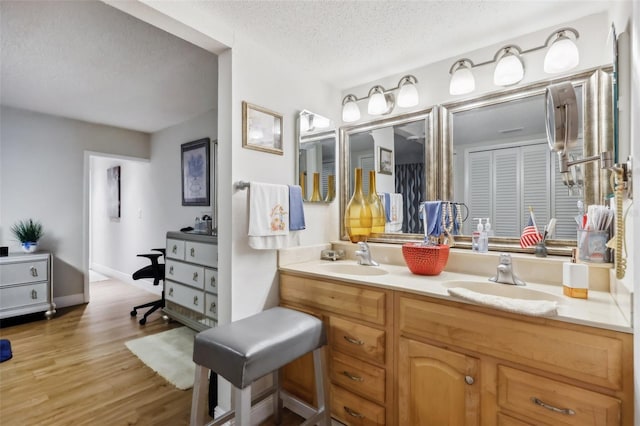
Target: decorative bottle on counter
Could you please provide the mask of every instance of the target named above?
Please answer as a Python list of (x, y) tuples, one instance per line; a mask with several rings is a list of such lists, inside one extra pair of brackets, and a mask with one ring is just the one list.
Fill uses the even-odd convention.
[(366, 241), (371, 232), (372, 220), (371, 208), (363, 193), (362, 186), (362, 168), (355, 168), (354, 173), (354, 192), (346, 207), (344, 217), (344, 226), (352, 243), (362, 242)]
[(386, 221), (384, 207), (377, 192), (376, 183), (376, 173), (372, 169), (369, 173), (369, 192), (367, 200), (370, 205), (372, 218), (372, 225), (371, 234), (385, 233), (385, 223)]
[(320, 194), (320, 173), (313, 173), (313, 190), (312, 195), (310, 199), (311, 202), (318, 202), (322, 201), (322, 198)]
[(335, 198), (335, 175), (328, 175), (327, 192), (324, 202), (330, 202), (334, 200)]

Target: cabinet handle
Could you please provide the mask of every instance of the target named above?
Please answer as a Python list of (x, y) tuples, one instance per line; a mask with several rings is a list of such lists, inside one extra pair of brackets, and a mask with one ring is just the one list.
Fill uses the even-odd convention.
[(177, 254), (177, 245), (174, 244), (172, 248), (172, 252), (173, 254)]
[(353, 417), (360, 418), (364, 418), (366, 417), (362, 414), (353, 410), (346, 406), (343, 407), (346, 413)]
[(361, 377), (353, 375), (346, 371), (343, 371), (342, 374), (350, 379), (354, 381), (361, 382), (362, 382), (365, 380)]
[(34, 277), (38, 277), (38, 272), (36, 267), (32, 266), (30, 267), (31, 275)]
[(531, 397), (531, 401), (535, 404), (540, 406), (551, 411), (565, 415), (575, 415), (575, 411), (571, 409), (565, 408), (558, 408), (548, 404), (541, 400), (536, 397)]
[(217, 309), (216, 303), (214, 302), (212, 302), (209, 309), (210, 311), (211, 312), (216, 313)]
[(173, 287), (172, 286), (169, 290), (169, 296), (172, 296), (174, 291)]
[(364, 345), (364, 342), (360, 340), (345, 335), (344, 338), (344, 339), (350, 343), (357, 345)]
[(194, 296), (193, 302), (194, 306), (198, 306), (198, 296)]
[(190, 253), (191, 257), (195, 257), (195, 249), (193, 246), (190, 251)]
[(473, 377), (467, 375), (466, 377), (465, 375), (465, 380), (466, 384), (471, 385), (475, 382)]
[(36, 290), (32, 290), (31, 293), (31, 297), (33, 300), (37, 300), (37, 292)]
[(193, 275), (193, 281), (198, 281), (198, 272), (194, 272)]
[(174, 267), (172, 266), (170, 266), (169, 270), (169, 274), (172, 275), (174, 274)]
[(210, 281), (210, 285), (213, 287), (216, 287), (216, 280), (215, 276), (212, 276)]

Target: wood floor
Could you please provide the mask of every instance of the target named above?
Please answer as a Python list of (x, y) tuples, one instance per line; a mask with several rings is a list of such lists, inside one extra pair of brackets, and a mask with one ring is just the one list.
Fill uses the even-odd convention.
[[(146, 366), (125, 347), (125, 341), (182, 326), (178, 322), (164, 322), (158, 312), (152, 315), (144, 327), (129, 315), (132, 306), (153, 300), (155, 295), (114, 280), (91, 283), (91, 304), (60, 309), (54, 318), (48, 321), (39, 315), (30, 321), (2, 320), (0, 337), (11, 341), (13, 358), (0, 364), (0, 425), (32, 425), (160, 425), (173, 426), (188, 425), (192, 391), (178, 390)], [(284, 425), (298, 425), (301, 418), (288, 411), (284, 417)], [(263, 426), (273, 424), (267, 420)]]

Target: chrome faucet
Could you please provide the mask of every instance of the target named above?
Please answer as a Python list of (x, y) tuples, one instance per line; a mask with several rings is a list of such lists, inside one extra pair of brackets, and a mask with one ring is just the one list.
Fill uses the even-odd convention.
[(379, 266), (379, 263), (375, 261), (371, 258), (371, 254), (369, 246), (366, 242), (357, 242), (360, 249), (355, 251), (355, 254), (358, 259), (358, 264), (365, 266)]
[(504, 254), (504, 253), (500, 255), (499, 262), (500, 262), (497, 268), (497, 275), (488, 280), (498, 283), (502, 283), (512, 285), (526, 285), (525, 282), (518, 278), (514, 272), (513, 273), (512, 259), (510, 254)]

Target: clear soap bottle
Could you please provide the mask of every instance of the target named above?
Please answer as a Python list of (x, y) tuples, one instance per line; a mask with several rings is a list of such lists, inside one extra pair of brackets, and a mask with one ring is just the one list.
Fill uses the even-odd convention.
[(477, 228), (476, 231), (472, 231), (472, 251), (479, 252), (480, 252), (480, 241), (481, 233), (485, 231), (484, 230), (482, 223), (482, 219), (480, 218), (475, 218), (472, 220), (478, 220)]
[(479, 222), (478, 229), (480, 233), (479, 242), (479, 252), (484, 253), (488, 252), (488, 233), (491, 227), (491, 223), (486, 223), (483, 228), (481, 221), (482, 223), (481, 219)]

